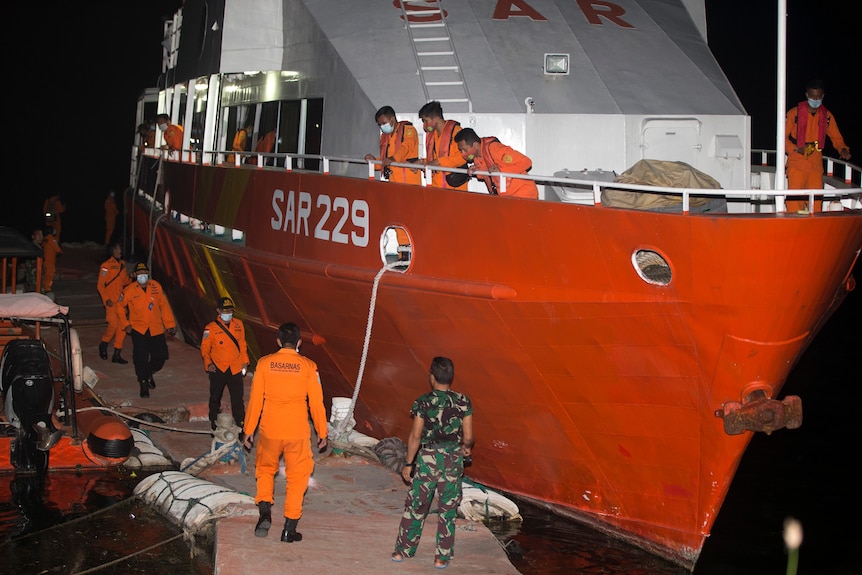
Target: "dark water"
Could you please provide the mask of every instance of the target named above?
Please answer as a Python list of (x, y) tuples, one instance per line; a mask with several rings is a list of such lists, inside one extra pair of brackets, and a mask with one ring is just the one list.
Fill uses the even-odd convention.
[[(802, 396), (804, 421), (801, 428), (754, 435), (695, 569), (694, 575), (753, 575), (786, 573), (787, 558), (782, 537), (783, 521), (791, 516), (802, 521), (804, 538), (799, 557), (798, 575), (862, 575), (862, 536), (856, 526), (862, 513), (862, 499), (858, 490), (858, 412), (862, 402), (862, 370), (859, 366), (862, 350), (862, 288), (855, 291), (845, 301), (798, 363), (781, 394)], [(172, 538), (181, 530), (134, 501), (127, 501), (140, 478), (120, 470), (94, 474), (51, 474), (42, 490), (6, 475), (0, 477), (0, 574), (79, 573)], [(524, 521), (520, 526), (500, 525), (492, 527), (506, 549), (514, 566), (524, 575), (602, 574), (607, 575), (685, 575), (686, 570), (523, 502), (518, 502)], [(191, 558), (189, 546), (180, 538), (98, 572), (137, 575), (168, 572), (180, 575), (212, 575), (211, 550), (201, 550)], [(82, 516), (107, 508), (104, 512), (83, 521)]]
[(0, 575), (72, 574), (93, 572), (110, 575), (212, 575), (211, 550), (192, 548), (184, 541), (181, 530), (163, 518), (150, 507), (131, 497), (134, 487), (141, 478), (121, 469), (106, 472), (49, 474), (43, 485), (31, 477), (0, 475)]

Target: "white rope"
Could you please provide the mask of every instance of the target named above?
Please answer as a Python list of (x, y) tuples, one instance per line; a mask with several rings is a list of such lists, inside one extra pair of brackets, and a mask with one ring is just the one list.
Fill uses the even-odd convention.
[(370, 342), (379, 283), (381, 278), (386, 272), (405, 265), (404, 261), (396, 261), (385, 265), (379, 271), (374, 278), (370, 302), (365, 336), (357, 380), (351, 400), (350, 406), (347, 415), (339, 423), (333, 435), (336, 440), (348, 443), (346, 437), (354, 411), (356, 402), (361, 386), (362, 378), (364, 373), (368, 350)]
[(134, 417), (113, 409), (106, 407), (88, 407), (75, 410), (78, 413), (94, 410), (105, 411), (112, 413), (121, 417), (127, 419), (149, 426), (165, 430), (186, 433), (212, 435), (212, 430), (193, 430), (177, 428), (152, 422)]

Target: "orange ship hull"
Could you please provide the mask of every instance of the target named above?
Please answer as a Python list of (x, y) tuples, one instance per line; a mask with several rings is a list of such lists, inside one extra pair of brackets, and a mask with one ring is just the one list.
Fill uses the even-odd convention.
[[(164, 284), (187, 339), (197, 342), (219, 296), (234, 297), (255, 357), (273, 351), (276, 326), (294, 320), (303, 328), (304, 353), (319, 363), (326, 397), (353, 395), (373, 300), (373, 323), (356, 410), (357, 430), (378, 437), (408, 435), (410, 402), (425, 390), (427, 365), (434, 355), (449, 355), (457, 365), (456, 387), (473, 398), (478, 438), (469, 475), (485, 485), (533, 500), (615, 534), (684, 565), (694, 566), (753, 431), (727, 431), (732, 422), (727, 405), (753, 406), (758, 398), (774, 416), (775, 400), (791, 368), (853, 283), (850, 273), (862, 244), (862, 216), (857, 212), (824, 213), (811, 217), (781, 214), (668, 214), (506, 198), (316, 174), (187, 165), (167, 162), (162, 166), (173, 215), (155, 225), (154, 276)], [(408, 232), (413, 253), (408, 270), (383, 272), (376, 292), (373, 281), (383, 266), (379, 239), (391, 225)], [(645, 280), (634, 264), (634, 254), (646, 249), (667, 261), (667, 285)], [(196, 230), (176, 219), (178, 213), (246, 233), (242, 243)], [(149, 207), (139, 204), (134, 223), (136, 237), (147, 244), (153, 229)]]

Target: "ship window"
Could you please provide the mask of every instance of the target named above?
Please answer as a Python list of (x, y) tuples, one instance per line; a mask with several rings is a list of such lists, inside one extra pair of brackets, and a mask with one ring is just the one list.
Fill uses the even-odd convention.
[(668, 285), (672, 279), (672, 272), (669, 264), (665, 258), (656, 251), (643, 249), (645, 250), (637, 250), (632, 257), (633, 266), (640, 277), (648, 283), (656, 285)]
[(397, 226), (388, 226), (381, 236), (381, 253), (383, 264), (399, 263), (394, 268), (399, 271), (406, 271), (408, 268), (412, 259), (412, 243), (409, 234), (403, 227)]

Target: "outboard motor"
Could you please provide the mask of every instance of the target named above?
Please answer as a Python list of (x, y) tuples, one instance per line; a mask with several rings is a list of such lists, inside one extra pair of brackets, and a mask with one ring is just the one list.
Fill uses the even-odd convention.
[(0, 386), (7, 420), (15, 427), (16, 435), (11, 444), (10, 460), (17, 473), (31, 473), (44, 474), (48, 467), (48, 450), (58, 442), (63, 433), (53, 425), (51, 414), (54, 403), (54, 384), (49, 355), (42, 342), (34, 339), (18, 339), (6, 344), (0, 362)]

